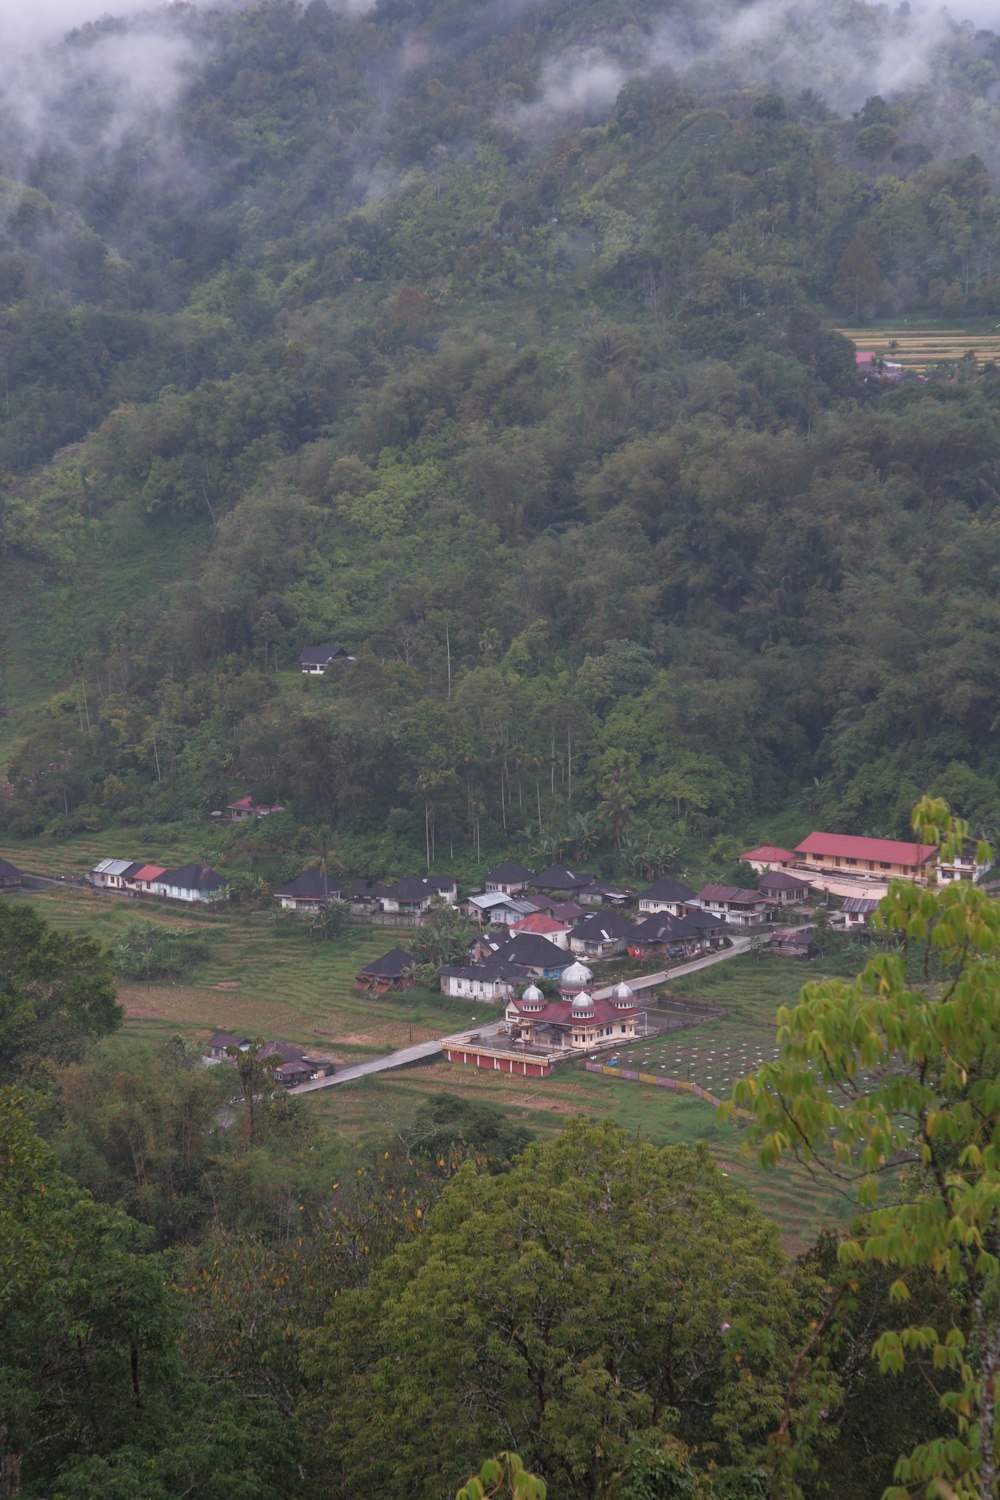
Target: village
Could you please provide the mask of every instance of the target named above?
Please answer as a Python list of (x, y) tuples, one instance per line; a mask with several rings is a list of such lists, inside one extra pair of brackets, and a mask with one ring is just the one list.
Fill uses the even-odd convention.
[[(752, 943), (780, 956), (809, 960), (817, 955), (816, 922), (835, 932), (866, 934), (890, 879), (943, 883), (984, 878), (972, 850), (943, 862), (934, 846), (813, 831), (793, 849), (763, 844), (738, 856), (748, 873), (746, 886), (707, 883), (696, 890), (667, 875), (638, 890), (559, 863), (535, 872), (515, 860), (504, 861), (486, 875), (482, 890), (461, 895), (454, 877), (409, 875), (392, 882), (334, 876), (312, 865), (272, 892), (280, 911), (310, 916), (338, 906), (352, 923), (380, 925), (406, 934), (448, 907), (468, 919), (476, 932), (461, 961), (439, 965), (432, 973), (441, 994), (493, 1007), (493, 1022), (442, 1040), (442, 1054), (451, 1063), (545, 1078), (559, 1062), (600, 1057), (658, 1027), (654, 1007), (662, 1005), (670, 972), (744, 951)], [(94, 890), (137, 899), (206, 907), (227, 899), (226, 876), (197, 861), (175, 868), (110, 856), (97, 862), (86, 878)], [(271, 1039), (259, 1049), (278, 1083), (296, 1089), (336, 1076), (334, 1059), (289, 1042)], [(427, 982), (428, 974), (406, 947), (398, 943), (357, 971), (357, 990), (379, 996)], [(219, 1031), (206, 1044), (206, 1062), (234, 1062), (253, 1045), (248, 1035)], [(228, 806), (231, 821), (259, 819), (284, 809), (242, 798)], [(0, 891), (16, 891), (21, 885), (21, 872), (0, 858)]]

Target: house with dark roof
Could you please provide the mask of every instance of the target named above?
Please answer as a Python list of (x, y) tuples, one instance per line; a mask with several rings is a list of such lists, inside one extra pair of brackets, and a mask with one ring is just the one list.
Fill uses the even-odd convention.
[(636, 899), (637, 893), (634, 889), (625, 885), (606, 882), (595, 878), (577, 891), (576, 898), (580, 904), (587, 906), (606, 906), (614, 908), (621, 908)]
[(770, 935), (768, 947), (778, 955), (801, 958), (808, 960), (818, 956), (819, 950), (814, 940), (814, 929), (811, 923), (803, 926), (775, 928)]
[(573, 895), (584, 887), (591, 884), (594, 877), (587, 873), (579, 873), (559, 864), (552, 864), (544, 870), (533, 876), (531, 882), (531, 889), (553, 893)]
[(354, 656), (350, 655), (345, 648), (335, 645), (306, 646), (300, 653), (300, 669), (303, 674), (312, 675), (324, 675), (328, 668), (335, 663), (355, 661)]
[(409, 876), (384, 889), (381, 898), (381, 908), (385, 913), (421, 914), (429, 910), (435, 898), (453, 906), (457, 899), (457, 885), (453, 877), (427, 877)]
[(381, 994), (391, 990), (399, 990), (409, 987), (412, 983), (411, 972), (414, 966), (414, 958), (407, 952), (398, 947), (390, 950), (364, 967), (356, 976), (356, 981), (359, 988), (367, 993)]
[(868, 928), (881, 903), (878, 897), (848, 897), (843, 900), (840, 911), (834, 914), (830, 924), (845, 930), (864, 930)]
[(592, 914), (584, 918), (568, 932), (569, 951), (577, 955), (594, 958), (607, 958), (625, 951), (635, 925), (631, 918), (622, 913), (612, 911)]
[(241, 1052), (247, 1052), (251, 1045), (251, 1039), (239, 1033), (221, 1032), (215, 1032), (208, 1042), (206, 1056), (218, 1061), (226, 1060), (231, 1056), (229, 1048)]
[(513, 859), (500, 864), (485, 877), (484, 886), (486, 892), (500, 892), (506, 895), (516, 896), (526, 889), (534, 877), (533, 872)]
[(0, 857), (0, 891), (12, 891), (20, 888), (22, 881), (21, 871), (4, 859)]
[(727, 925), (746, 928), (760, 925), (769, 919), (770, 913), (768, 902), (761, 892), (717, 884), (706, 884), (697, 894), (695, 901), (713, 915), (722, 919)]
[(523, 982), (524, 972), (520, 966), (506, 963), (500, 955), (493, 955), (486, 962), (461, 966), (442, 966), (438, 971), (441, 992), (446, 995), (490, 1002), (501, 1002), (509, 999), (518, 983)]
[(483, 934), (479, 942), (485, 945), (487, 953), (497, 954), (505, 964), (516, 966), (525, 975), (535, 978), (557, 978), (571, 962), (571, 955), (543, 936), (527, 933), (510, 934)]
[(368, 877), (352, 879), (342, 887), (342, 897), (350, 902), (352, 915), (365, 915), (377, 910), (381, 910), (381, 904), (386, 888), (381, 882)]
[(688, 904), (694, 900), (695, 892), (681, 883), (669, 877), (662, 877), (639, 893), (638, 908), (640, 913), (653, 914), (667, 912), (680, 916)]
[(274, 896), (283, 910), (316, 912), (342, 899), (342, 882), (323, 873), (315, 867), (310, 867), (274, 892)]
[(781, 905), (792, 904), (808, 900), (811, 893), (811, 886), (807, 880), (784, 869), (771, 869), (760, 876), (757, 883), (758, 890), (771, 901)]
[(643, 959), (655, 957), (679, 959), (692, 958), (719, 948), (725, 939), (725, 923), (712, 913), (696, 908), (688, 908), (681, 917), (668, 913), (652, 915), (634, 926), (628, 941), (629, 956)]
[(150, 883), (151, 894), (191, 903), (207, 903), (225, 899), (227, 889), (225, 880), (209, 866), (193, 862), (172, 870), (164, 870), (161, 875)]
[(531, 899), (533, 904), (539, 911), (572, 925), (586, 914), (584, 907), (574, 900), (560, 900), (533, 889)]

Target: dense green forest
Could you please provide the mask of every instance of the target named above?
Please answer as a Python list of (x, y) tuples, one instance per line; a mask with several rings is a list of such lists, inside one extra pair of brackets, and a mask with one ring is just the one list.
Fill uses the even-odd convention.
[[(305, 1099), (274, 1085), (273, 1065), (254, 1046), (228, 1066), (209, 1067), (177, 1037), (144, 1049), (119, 1035), (110, 955), (89, 938), (55, 934), (24, 902), (0, 899), (0, 1181), (0, 1494), (7, 1500), (283, 1500), (284, 1496), (442, 1500), (491, 1454), (516, 1449), (555, 1500), (901, 1500), (920, 1494), (994, 1500), (998, 1292), (997, 1168), (1000, 903), (969, 882), (932, 890), (899, 882), (882, 905), (883, 941), (858, 979), (813, 982), (786, 1014), (774, 1059), (738, 1084), (734, 1098), (752, 1117), (746, 1140), (775, 1171), (793, 1152), (836, 1181), (856, 1217), (791, 1261), (761, 1209), (713, 1163), (705, 1146), (655, 1145), (614, 1125), (575, 1118), (544, 1144), (489, 1102), (435, 1094), (372, 1139), (355, 1144), (327, 1133)], [(947, 809), (926, 801), (919, 832), (948, 839)]]
[[(501, 853), (571, 856), (639, 874), (729, 862), (744, 834), (785, 838), (804, 825), (908, 837), (911, 804), (928, 787), (986, 832), (1000, 827), (997, 630), (1000, 577), (1000, 367), (961, 353), (899, 383), (861, 374), (842, 328), (879, 322), (989, 333), (1000, 319), (1000, 35), (920, 7), (679, 0), (261, 0), (106, 15), (59, 36), (0, 20), (0, 833), (7, 844), (108, 830), (109, 855), (218, 836), (207, 816), (240, 794), (289, 809), (234, 833), (248, 884), (315, 858), (374, 875), (448, 863), (471, 874)], [(979, 887), (894, 888), (864, 975), (814, 984), (785, 1013), (775, 1059), (737, 1088), (746, 1142), (777, 1172), (791, 1153), (830, 1175), (856, 1220), (791, 1261), (763, 1213), (699, 1147), (659, 1144), (583, 1117), (544, 1142), (488, 1104), (439, 1096), (356, 1144), (280, 1088), (254, 1047), (236, 1069), (207, 1067), (183, 1041), (124, 1036), (114, 974), (179, 974), (203, 933), (126, 930), (116, 948), (46, 927), (25, 898), (0, 905), (0, 1500), (357, 1500), (441, 1500), (493, 1455), (515, 1448), (556, 1500), (898, 1500), (922, 1494), (996, 1500), (1000, 909)], [(302, 676), (298, 653), (325, 642), (350, 652), (322, 679)], [(947, 810), (925, 803), (917, 835), (947, 839)]]
[[(1000, 373), (968, 357), (895, 387), (856, 379), (853, 347), (830, 327), (880, 314), (944, 324), (997, 316), (1000, 288), (994, 157), (1000, 38), (966, 25), (905, 15), (849, 3), (763, 22), (752, 7), (664, 12), (654, 3), (385, 0), (360, 15), (277, 0), (234, 9), (184, 6), (83, 25), (50, 50), (31, 110), (23, 71), (0, 92), (0, 446), (4, 831), (13, 836), (200, 818), (239, 792), (285, 803), (296, 821), (333, 824), (362, 869), (520, 846), (632, 855), (651, 843), (682, 858), (730, 855), (745, 830), (818, 822), (855, 832), (902, 834), (915, 795), (929, 786), (987, 830), (1000, 813), (995, 742)], [(343, 643), (357, 660), (309, 683), (296, 670), (302, 647)], [(880, 78), (890, 57), (910, 59), (904, 87), (865, 95), (859, 54)]]

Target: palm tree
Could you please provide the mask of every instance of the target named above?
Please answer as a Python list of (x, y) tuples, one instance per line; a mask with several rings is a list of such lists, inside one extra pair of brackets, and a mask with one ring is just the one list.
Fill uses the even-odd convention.
[(629, 821), (631, 813), (636, 805), (636, 800), (631, 791), (628, 774), (626, 768), (618, 768), (610, 774), (602, 789), (602, 799), (597, 808), (597, 816), (609, 827), (616, 850), (621, 850), (623, 832)]
[(344, 871), (344, 865), (337, 852), (334, 843), (335, 835), (327, 823), (321, 823), (316, 833), (308, 829), (309, 841), (314, 851), (314, 857), (308, 866), (318, 868), (323, 878), (323, 887), (324, 899), (329, 896), (328, 868), (331, 864), (339, 871)]
[(596, 814), (582, 812), (572, 815), (567, 826), (566, 839), (572, 849), (573, 857), (580, 862), (586, 861), (597, 843), (598, 832)]

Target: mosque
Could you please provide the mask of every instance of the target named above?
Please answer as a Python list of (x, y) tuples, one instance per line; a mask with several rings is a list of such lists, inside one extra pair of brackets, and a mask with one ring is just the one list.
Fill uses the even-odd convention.
[(583, 963), (574, 963), (564, 970), (559, 980), (560, 999), (549, 1001), (535, 984), (529, 984), (520, 997), (509, 1000), (505, 1012), (511, 1042), (557, 1051), (578, 1050), (583, 1051), (620, 1044), (634, 1038), (639, 1014), (633, 990), (624, 982), (614, 987), (607, 998), (595, 999), (588, 988), (593, 982), (592, 972)]

